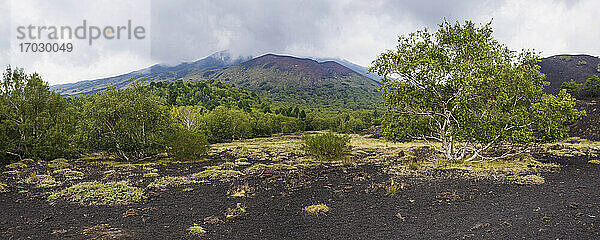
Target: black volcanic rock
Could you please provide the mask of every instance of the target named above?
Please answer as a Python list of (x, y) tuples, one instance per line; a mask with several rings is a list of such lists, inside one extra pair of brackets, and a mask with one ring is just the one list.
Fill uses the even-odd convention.
[(560, 89), (562, 82), (573, 80), (580, 84), (584, 83), (589, 78), (593, 75), (600, 75), (600, 74), (597, 70), (600, 59), (597, 57), (586, 55), (557, 55), (541, 59), (541, 60), (538, 64), (540, 67), (540, 71), (546, 75), (546, 81), (550, 82), (550, 85), (546, 87), (545, 92), (556, 94)]

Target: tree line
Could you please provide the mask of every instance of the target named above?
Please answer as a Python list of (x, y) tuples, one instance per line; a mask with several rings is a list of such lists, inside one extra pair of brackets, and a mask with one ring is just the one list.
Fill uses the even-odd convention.
[(143, 86), (136, 84), (130, 89), (110, 88), (106, 91), (92, 95), (65, 98), (50, 90), (48, 84), (37, 74), (27, 74), (21, 69), (8, 68), (4, 73), (0, 90), (0, 158), (6, 163), (27, 158), (47, 160), (62, 157), (73, 157), (80, 154), (102, 152), (124, 161), (134, 162), (147, 160), (166, 155), (185, 160), (197, 159), (208, 150), (208, 144), (257, 137), (269, 136), (280, 133), (291, 133), (300, 131), (329, 129), (340, 132), (349, 133), (357, 132), (377, 122), (379, 113), (370, 110), (358, 111), (349, 110), (327, 111), (306, 108), (296, 105), (272, 104), (253, 93), (216, 80), (159, 82)]

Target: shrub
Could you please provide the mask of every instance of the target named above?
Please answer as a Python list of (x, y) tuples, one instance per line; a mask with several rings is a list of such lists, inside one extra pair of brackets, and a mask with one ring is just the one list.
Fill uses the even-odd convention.
[(565, 91), (574, 97), (578, 97), (579, 96), (580, 86), (572, 79), (569, 81), (563, 82), (561, 85), (561, 89), (565, 89)]
[(325, 133), (312, 136), (303, 136), (303, 147), (311, 156), (317, 160), (322, 161), (333, 161), (342, 160), (347, 157), (351, 150), (350, 137), (345, 135), (338, 135), (331, 133)]
[(578, 65), (587, 65), (587, 62), (585, 61), (580, 61), (579, 60)]
[(162, 99), (144, 92), (137, 88), (131, 89), (118, 89), (100, 94), (93, 95), (84, 100), (82, 108), (83, 119), (80, 123), (79, 136), (83, 146), (91, 151), (105, 151), (111, 153), (121, 160), (129, 162), (136, 162), (154, 157), (165, 148), (165, 139), (174, 129), (169, 112)]
[(185, 129), (177, 129), (175, 133), (169, 136), (167, 151), (174, 159), (182, 161), (189, 160), (197, 160), (207, 153), (210, 148), (206, 136), (200, 133), (193, 132), (189, 130)]
[(73, 151), (70, 142), (75, 130), (74, 112), (68, 101), (57, 93), (50, 91), (48, 84), (36, 73), (28, 75), (21, 69), (11, 69), (9, 66), (0, 81), (0, 162), (9, 163), (23, 158), (50, 159), (62, 156), (67, 156)]
[(600, 77), (597, 75), (593, 75), (593, 76), (587, 79), (585, 83), (585, 91), (586, 91), (593, 97), (600, 97)]
[(202, 122), (204, 123), (203, 130), (209, 137), (210, 142), (228, 142), (234, 140), (247, 138), (251, 136), (252, 130), (248, 114), (242, 110), (236, 109), (230, 109), (223, 106), (218, 106), (209, 113), (203, 116)]

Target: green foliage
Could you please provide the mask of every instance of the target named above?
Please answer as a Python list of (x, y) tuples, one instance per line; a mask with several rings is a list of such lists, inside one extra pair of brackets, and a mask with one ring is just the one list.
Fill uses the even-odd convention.
[[(435, 33), (431, 33), (426, 29), (399, 37), (397, 49), (384, 52), (373, 62), (373, 66), (370, 70), (384, 77), (381, 87), (389, 110), (386, 119), (385, 135), (395, 140), (405, 140), (420, 139), (442, 143), (441, 148), (431, 144), (447, 158), (454, 160), (466, 158), (484, 157), (481, 153), (485, 146), (503, 143), (523, 143), (535, 141), (551, 141), (564, 137), (569, 126), (581, 113), (571, 108), (574, 99), (565, 93), (555, 97), (543, 94), (544, 75), (539, 72), (538, 58), (534, 52), (526, 51), (518, 53), (510, 50), (493, 38), (490, 23), (479, 27), (467, 20), (464, 24), (443, 22)], [(538, 124), (539, 119), (552, 126), (550, 130), (540, 129), (548, 125)], [(389, 79), (393, 75), (398, 78)], [(474, 148), (478, 151), (468, 150)]]
[(345, 135), (338, 135), (331, 133), (325, 133), (316, 135), (312, 136), (303, 136), (303, 147), (311, 156), (317, 160), (322, 161), (333, 161), (342, 160), (347, 157), (351, 150), (350, 137)]
[(68, 102), (57, 93), (50, 91), (48, 86), (37, 73), (26, 75), (22, 69), (13, 69), (8, 66), (0, 84), (0, 161), (8, 162), (25, 158), (48, 159), (70, 155), (72, 148), (70, 144), (74, 131), (74, 118), (73, 109), (69, 107)]
[(37, 175), (32, 175), (28, 177), (23, 181), (28, 184), (32, 184), (39, 188), (45, 188), (54, 187), (60, 185), (60, 183), (55, 180), (52, 176), (45, 174), (41, 174)]
[(85, 175), (85, 174), (79, 171), (71, 170), (73, 169), (63, 168), (65, 169), (61, 169), (53, 171), (54, 174), (59, 174), (63, 176), (65, 178), (71, 180), (76, 179), (80, 179), (84, 177)]
[(83, 146), (90, 151), (106, 151), (114, 155), (121, 160), (133, 162), (151, 158), (166, 147), (165, 139), (168, 134), (172, 133), (174, 128), (167, 108), (159, 97), (150, 95), (139, 88), (131, 89), (116, 89), (103, 93), (90, 96), (85, 99), (81, 108), (83, 119), (80, 123), (78, 131)]
[(242, 139), (250, 137), (252, 132), (250, 122), (246, 112), (238, 109), (229, 109), (223, 106), (218, 106), (209, 113), (203, 116), (202, 121), (204, 124), (203, 129), (207, 134), (211, 142), (225, 142), (237, 139)]
[(587, 79), (585, 83), (585, 91), (589, 93), (591, 97), (600, 97), (600, 77), (597, 76), (599, 75), (593, 75), (593, 76)]
[(138, 189), (140, 188), (130, 186), (127, 182), (109, 182), (105, 183), (95, 182), (82, 182), (67, 188), (61, 191), (53, 193), (48, 196), (48, 200), (55, 200), (60, 198), (64, 198), (70, 201), (93, 205), (111, 205), (135, 203), (143, 201), (147, 198), (143, 189)]
[(578, 97), (579, 96), (580, 86), (572, 79), (569, 81), (563, 82), (561, 85), (561, 89), (563, 89), (572, 96), (574, 97)]
[(304, 211), (310, 214), (316, 215), (325, 214), (330, 210), (328, 206), (324, 204), (314, 204), (316, 205), (312, 205), (304, 207), (303, 210)]
[[(531, 116), (527, 119), (532, 126), (528, 129), (511, 133), (516, 136), (513, 138), (522, 137), (522, 139), (527, 141), (551, 142), (559, 139), (564, 139), (568, 137), (569, 128), (569, 124), (575, 122), (576, 119), (586, 113), (576, 110), (574, 99), (563, 89), (556, 95), (544, 94), (536, 101), (529, 108)], [(524, 134), (532, 134), (529, 136), (521, 136)]]
[(193, 226), (188, 228), (189, 233), (192, 234), (199, 235), (203, 235), (207, 232), (204, 228), (200, 226), (195, 225)]
[(578, 64), (579, 66), (586, 65), (587, 65), (587, 62), (582, 60), (583, 61), (579, 61)]
[(185, 129), (177, 129), (175, 132), (167, 137), (168, 141), (168, 153), (174, 157), (174, 159), (181, 161), (199, 160), (202, 156), (206, 154), (210, 148), (206, 136), (200, 133), (195, 132)]
[(217, 80), (193, 81), (189, 81), (185, 82), (181, 80), (173, 81), (153, 82), (144, 88), (156, 95), (165, 98), (168, 104), (174, 106), (201, 106), (210, 111), (218, 106), (236, 107), (245, 111), (250, 111), (251, 107), (258, 106), (260, 100), (258, 96), (251, 92), (235, 87), (231, 84), (223, 83)]

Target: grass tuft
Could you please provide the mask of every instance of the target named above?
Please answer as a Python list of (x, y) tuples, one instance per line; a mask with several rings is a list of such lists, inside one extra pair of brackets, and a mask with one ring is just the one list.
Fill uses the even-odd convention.
[(200, 226), (195, 225), (193, 226), (188, 228), (188, 232), (191, 234), (198, 235), (203, 235), (207, 232), (204, 228)]
[(77, 179), (82, 179), (85, 175), (85, 174), (79, 171), (77, 171), (67, 168), (63, 168), (65, 169), (61, 169), (55, 170), (52, 172), (55, 174), (59, 174), (66, 178), (70, 180)]
[(543, 177), (536, 175), (526, 175), (522, 176), (518, 175), (510, 175), (512, 176), (507, 176), (506, 179), (509, 183), (510, 182), (518, 184), (542, 184), (546, 181), (545, 180)]
[(325, 214), (329, 211), (329, 207), (327, 205), (323, 204), (315, 204), (317, 205), (312, 205), (304, 207), (303, 210), (308, 213), (311, 214), (316, 215)]
[(600, 160), (591, 160), (589, 161), (588, 162), (588, 163), (600, 165)]
[(62, 158), (58, 158), (53, 160), (48, 163), (48, 167), (53, 168), (64, 168), (69, 167), (68, 161), (66, 159)]
[(25, 183), (34, 185), (38, 188), (47, 188), (54, 187), (60, 185), (60, 183), (55, 180), (51, 175), (47, 175), (44, 174), (40, 175), (34, 175), (27, 177), (24, 181)]
[(7, 168), (14, 169), (19, 169), (28, 167), (27, 165), (21, 162), (17, 162), (10, 164), (6, 165)]
[(95, 182), (82, 182), (67, 188), (61, 191), (52, 193), (48, 198), (48, 200), (55, 200), (60, 198), (64, 198), (72, 202), (78, 202), (83, 204), (98, 205), (115, 205), (141, 202), (147, 198), (143, 190), (139, 188), (131, 186), (126, 182), (112, 182), (102, 183), (93, 181)]

